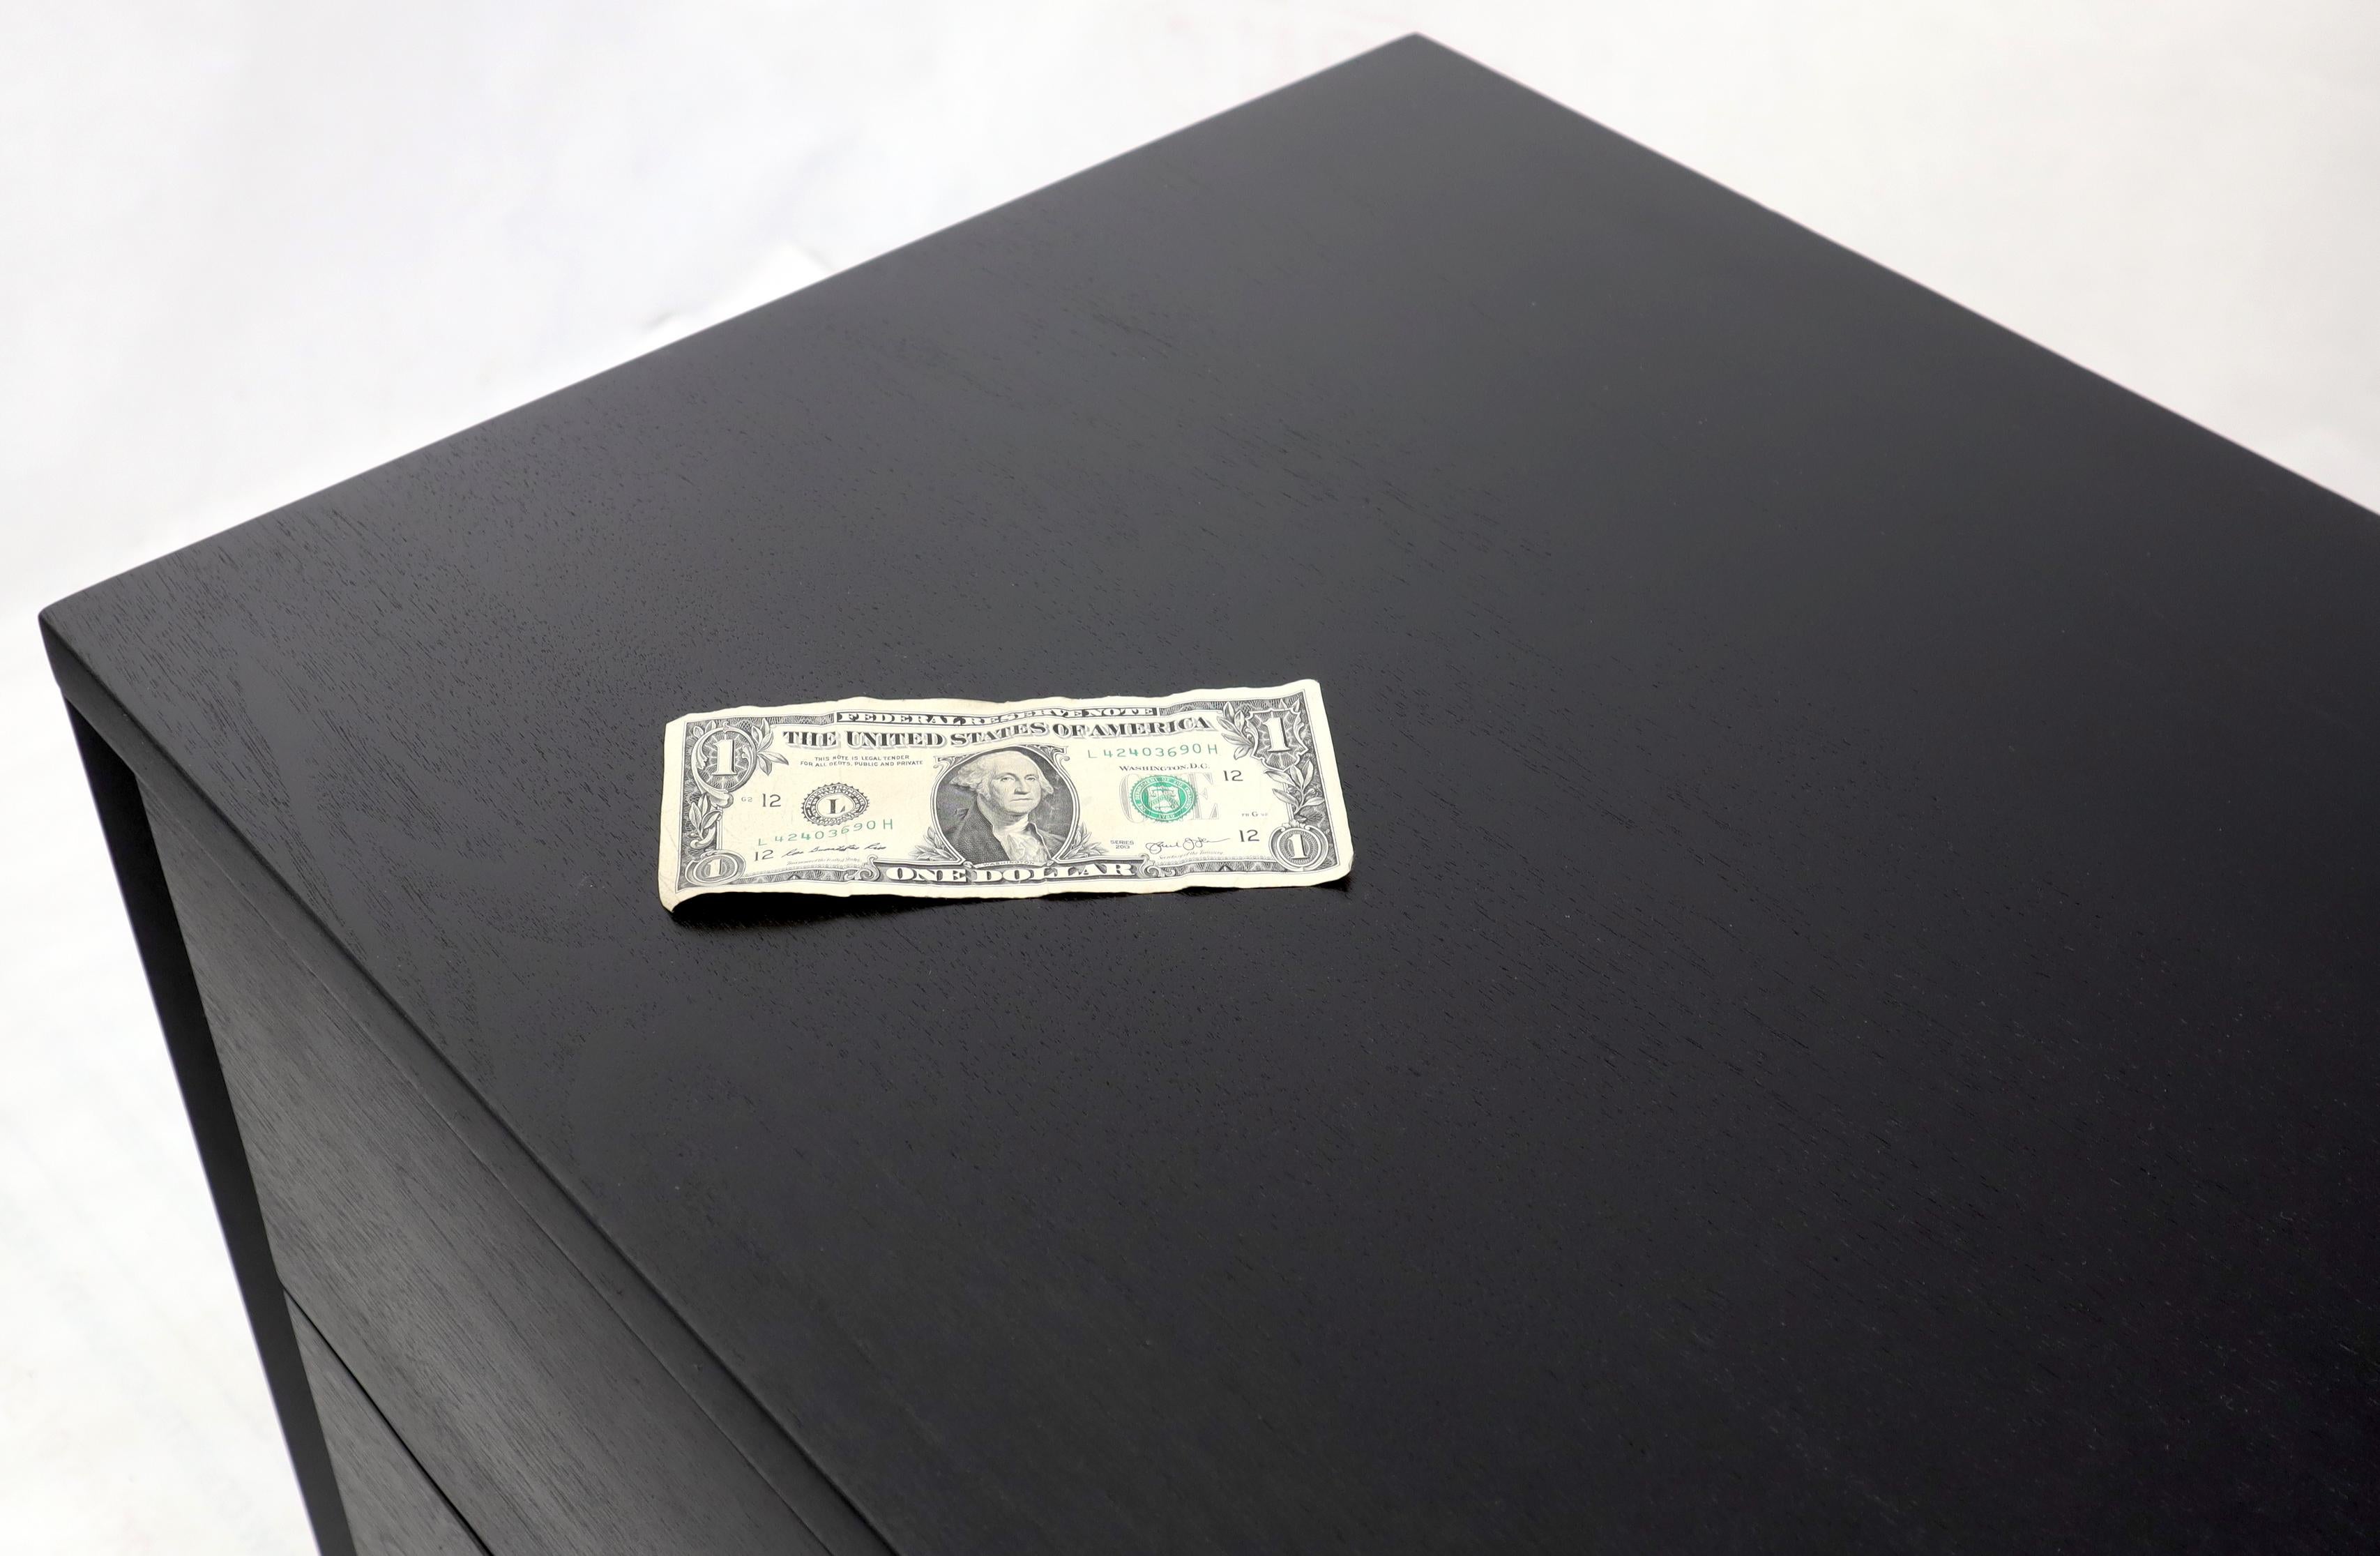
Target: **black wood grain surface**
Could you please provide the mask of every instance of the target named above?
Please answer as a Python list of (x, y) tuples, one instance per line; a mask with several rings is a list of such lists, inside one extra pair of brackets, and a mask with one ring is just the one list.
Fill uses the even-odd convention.
[[(70, 674), (71, 655), (57, 655), (62, 681), (71, 681), (83, 696), (67, 712), (217, 1218), (300, 1497), (319, 1556), (358, 1556), (300, 1343), (278, 1279), (249, 1158), (203, 1008), (203, 999), (160, 853), (146, 796), (121, 748), (142, 744), (111, 698), (91, 687), (87, 675)], [(114, 726), (104, 733), (91, 723), (94, 712)]]
[[(668, 1303), (900, 1551), (2359, 1549), (2380, 1516), (2380, 526), (2368, 515), (1428, 43), (1382, 50), (61, 603), (49, 624)], [(660, 727), (673, 714), (753, 700), (1166, 691), (1305, 676), (1327, 690), (1360, 861), (1343, 889), (945, 905), (787, 902), (673, 921), (652, 897)]]
[(336, 1471), (336, 1477), (358, 1556), (489, 1556), (318, 1330), (293, 1303), (290, 1318)]
[(279, 1277), (291, 1297), (470, 1530), (503, 1556), (820, 1556), (822, 1549), (796, 1508), (765, 1481), (580, 1270), (438, 1106), (350, 1002), (324, 984), (210, 852), (205, 818), (184, 818), (152, 794), (152, 826), (256, 1183)]

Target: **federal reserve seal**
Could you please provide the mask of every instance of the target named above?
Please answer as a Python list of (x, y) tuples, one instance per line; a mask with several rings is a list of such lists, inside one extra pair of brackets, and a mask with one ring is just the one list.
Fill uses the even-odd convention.
[(1189, 817), (1196, 798), (1196, 789), (1187, 780), (1174, 775), (1158, 774), (1140, 778), (1130, 790), (1130, 801), (1138, 813), (1152, 821), (1168, 823)]
[(802, 800), (800, 808), (805, 818), (814, 825), (830, 826), (856, 820), (867, 811), (870, 803), (866, 794), (848, 784), (833, 783), (813, 789)]

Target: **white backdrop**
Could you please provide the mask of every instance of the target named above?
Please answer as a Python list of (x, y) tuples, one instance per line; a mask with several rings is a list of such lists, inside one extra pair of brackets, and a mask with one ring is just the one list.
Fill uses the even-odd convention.
[(0, 6), (0, 824), (10, 888), (0, 900), (0, 1552), (298, 1552), (307, 1537), (31, 615), (48, 600), (1404, 31), (1420, 30), (2370, 506), (2380, 497), (2380, 6), (2360, 0), (1583, 0), (1579, 3), (988, 0), (332, 3), (328, 0), (20, 0)]

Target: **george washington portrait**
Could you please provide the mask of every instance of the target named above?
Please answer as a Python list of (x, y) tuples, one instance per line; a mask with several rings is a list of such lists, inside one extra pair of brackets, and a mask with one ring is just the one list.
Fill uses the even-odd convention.
[(1057, 856), (1073, 827), (1075, 807), (1072, 792), (1039, 754), (1023, 748), (1003, 748), (960, 762), (941, 778), (935, 796), (936, 817), (946, 839), (961, 857), (977, 865), (1046, 864)]

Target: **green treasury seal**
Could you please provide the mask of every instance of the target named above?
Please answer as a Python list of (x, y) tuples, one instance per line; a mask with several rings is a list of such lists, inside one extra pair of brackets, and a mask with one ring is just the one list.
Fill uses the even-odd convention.
[(1130, 797), (1133, 807), (1144, 817), (1162, 823), (1184, 820), (1189, 815), (1196, 798), (1196, 790), (1186, 780), (1177, 776), (1160, 774), (1141, 778), (1131, 787)]

